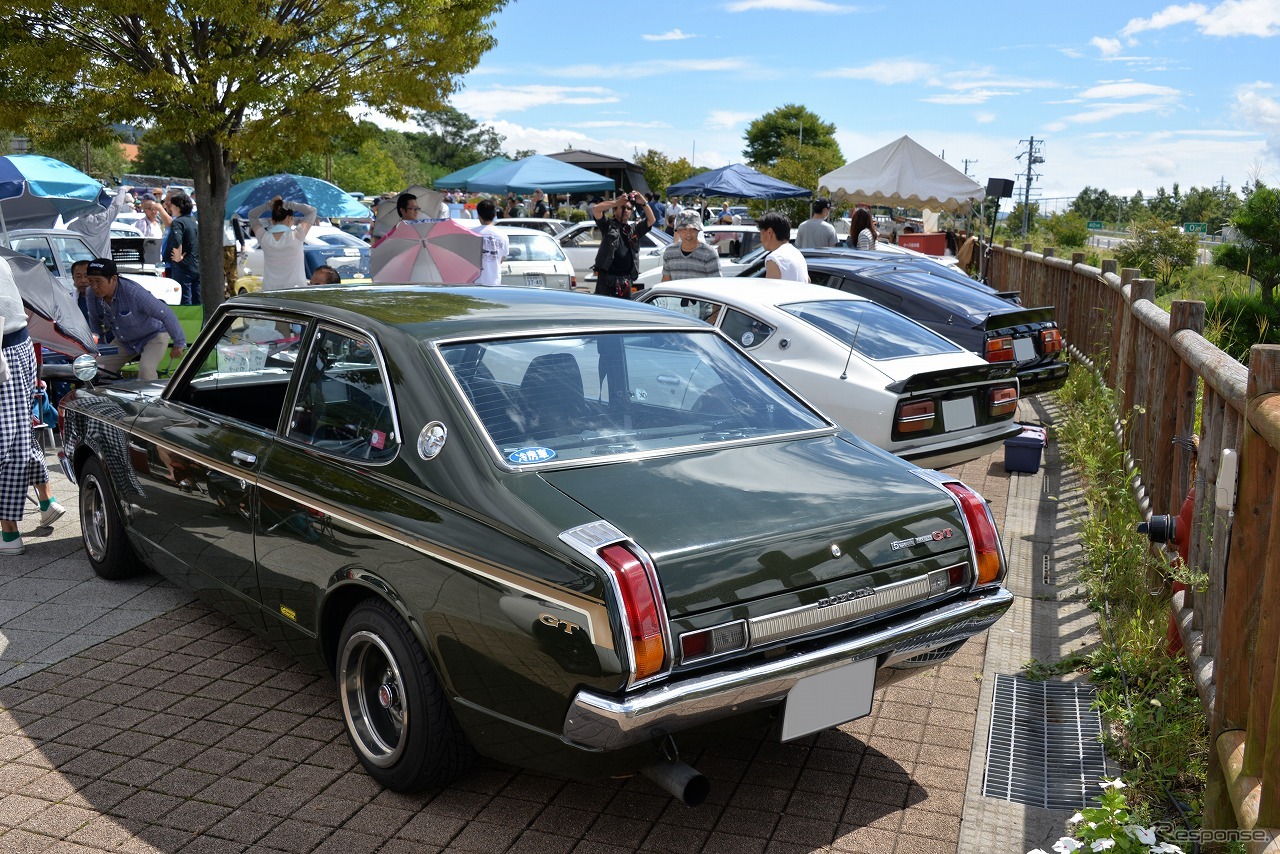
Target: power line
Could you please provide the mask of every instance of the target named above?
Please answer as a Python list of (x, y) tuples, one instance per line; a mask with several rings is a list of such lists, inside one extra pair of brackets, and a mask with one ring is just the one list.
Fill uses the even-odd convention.
[(1027, 149), (1016, 157), (1020, 160), (1024, 154), (1027, 156), (1022, 217), (1022, 234), (1025, 238), (1029, 231), (1030, 207), (1032, 183), (1041, 176), (1033, 171), (1033, 166), (1044, 162), (1044, 158), (1040, 156), (1040, 148), (1043, 144), (1043, 140), (1038, 142), (1033, 136), (1028, 140), (1020, 140), (1020, 144), (1027, 144)]
[(966, 158), (962, 161), (964, 165), (964, 174), (969, 177), (969, 167), (971, 163), (975, 164), (979, 162), (977, 159), (972, 159)]

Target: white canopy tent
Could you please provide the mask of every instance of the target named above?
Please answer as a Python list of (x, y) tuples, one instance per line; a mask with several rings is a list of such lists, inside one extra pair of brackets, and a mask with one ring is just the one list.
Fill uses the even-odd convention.
[(834, 201), (847, 201), (857, 204), (879, 205), (956, 212), (984, 199), (985, 191), (983, 187), (905, 135), (888, 145), (822, 176), (819, 180), (819, 193), (830, 196)]

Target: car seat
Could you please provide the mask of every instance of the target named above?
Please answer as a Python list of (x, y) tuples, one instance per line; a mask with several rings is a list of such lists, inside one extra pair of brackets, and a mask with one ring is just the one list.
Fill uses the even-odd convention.
[(585, 427), (583, 420), (587, 413), (581, 373), (576, 359), (570, 353), (558, 352), (536, 356), (529, 363), (520, 385), (520, 401), (526, 424), (526, 431), (529, 435), (552, 436), (581, 432)]

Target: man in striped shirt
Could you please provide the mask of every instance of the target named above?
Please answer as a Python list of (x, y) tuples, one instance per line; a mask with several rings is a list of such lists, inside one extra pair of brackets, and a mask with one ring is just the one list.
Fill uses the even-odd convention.
[(675, 218), (675, 236), (677, 240), (668, 246), (662, 256), (663, 272), (662, 281), (667, 281), (703, 277), (721, 276), (718, 252), (701, 240), (702, 221), (697, 211), (687, 210), (679, 213)]

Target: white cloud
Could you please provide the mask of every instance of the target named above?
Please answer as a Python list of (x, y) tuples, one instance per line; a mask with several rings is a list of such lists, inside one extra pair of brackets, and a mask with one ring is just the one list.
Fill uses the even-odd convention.
[(974, 89), (972, 90), (932, 96), (919, 99), (921, 102), (946, 105), (964, 105), (981, 104), (993, 97), (1004, 96), (1013, 96), (1021, 93), (1013, 91), (1007, 91), (988, 89)]
[(1154, 103), (1105, 103), (1092, 106), (1086, 111), (1063, 117), (1054, 130), (1059, 130), (1066, 124), (1091, 124), (1109, 120), (1123, 116), (1140, 114), (1165, 109), (1165, 105)]
[(1109, 58), (1118, 56), (1124, 48), (1119, 40), (1110, 38), (1099, 37), (1095, 37), (1090, 40), (1091, 44), (1098, 49), (1103, 56)]
[(648, 41), (675, 41), (696, 38), (696, 35), (684, 33), (679, 27), (668, 32), (660, 34), (642, 34), (641, 39)]
[(1059, 52), (1070, 58), (1081, 58), (1085, 55), (1077, 49), (1069, 47), (1059, 48)]
[(726, 10), (733, 13), (764, 10), (795, 12), (811, 12), (831, 14), (843, 14), (861, 11), (858, 7), (839, 4), (822, 0), (737, 0), (724, 5)]
[(1116, 81), (1095, 86), (1080, 93), (1081, 99), (1119, 99), (1139, 97), (1172, 98), (1180, 94), (1178, 90), (1169, 87), (1130, 81)]
[(661, 121), (652, 121), (646, 122), (619, 120), (598, 120), (584, 122), (568, 123), (563, 126), (588, 130), (610, 128), (637, 128), (642, 129), (669, 128), (671, 124)]
[(915, 82), (936, 74), (936, 67), (928, 63), (904, 59), (898, 60), (885, 60), (862, 66), (834, 69), (820, 73), (818, 76), (869, 80), (882, 85), (898, 84)]
[(606, 79), (613, 77), (623, 77), (631, 79), (677, 73), (686, 74), (693, 72), (742, 72), (750, 69), (750, 63), (743, 59), (730, 57), (717, 59), (693, 59), (647, 60), (609, 65), (585, 64), (562, 67), (548, 66), (540, 72), (550, 76), (575, 78)]
[(481, 118), (489, 118), (505, 113), (518, 112), (532, 108), (554, 104), (573, 105), (587, 105), (617, 103), (620, 99), (616, 93), (604, 87), (563, 87), (531, 84), (519, 86), (495, 86), (485, 89), (467, 89), (454, 95), (451, 101), (455, 108), (470, 115)]
[(1213, 36), (1248, 36), (1269, 37), (1280, 34), (1280, 5), (1273, 0), (1226, 0), (1197, 22), (1203, 34)]
[(986, 124), (994, 122), (997, 118), (997, 114), (987, 111), (983, 111), (974, 114), (973, 117), (975, 122), (979, 124)]
[(1158, 30), (1184, 23), (1193, 23), (1202, 35), (1221, 37), (1244, 36), (1269, 37), (1280, 34), (1280, 5), (1274, 0), (1224, 0), (1211, 9), (1200, 3), (1168, 6), (1147, 18), (1132, 18), (1120, 33), (1131, 38), (1138, 33), (1150, 30)]
[(1237, 91), (1233, 111), (1242, 123), (1266, 135), (1267, 139), (1265, 151), (1275, 160), (1280, 161), (1280, 101), (1263, 93), (1272, 88), (1270, 84), (1259, 82), (1242, 87)]
[(750, 112), (738, 112), (723, 110), (715, 110), (708, 114), (706, 125), (713, 128), (727, 129), (751, 121), (758, 117), (758, 113)]
[(1168, 6), (1147, 18), (1132, 18), (1121, 31), (1124, 36), (1131, 36), (1141, 31), (1160, 29), (1191, 21), (1195, 21), (1204, 16), (1207, 10), (1204, 5), (1196, 3), (1189, 3), (1184, 6), (1174, 5)]

